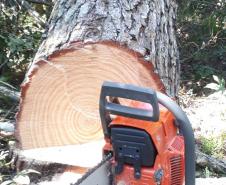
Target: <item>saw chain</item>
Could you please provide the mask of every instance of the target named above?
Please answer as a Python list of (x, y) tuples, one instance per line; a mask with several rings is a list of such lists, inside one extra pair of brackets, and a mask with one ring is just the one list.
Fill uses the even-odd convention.
[[(110, 160), (112, 157), (112, 153), (109, 153), (109, 154), (105, 156), (103, 160), (93, 168), (92, 168), (79, 179), (78, 180), (76, 183), (71, 183), (71, 185), (93, 185), (91, 184), (100, 185), (111, 185), (112, 181), (112, 176), (111, 169), (108, 168), (111, 168)], [(106, 184), (106, 182), (109, 182), (109, 184)], [(89, 183), (92, 182), (92, 184)], [(105, 173), (107, 174), (102, 174)], [(108, 179), (103, 179), (106, 178)], [(98, 178), (100, 179), (97, 179)]]

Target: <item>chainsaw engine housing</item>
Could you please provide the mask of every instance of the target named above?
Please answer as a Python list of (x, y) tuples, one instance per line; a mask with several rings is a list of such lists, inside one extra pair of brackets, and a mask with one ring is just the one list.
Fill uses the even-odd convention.
[(177, 104), (166, 95), (151, 89), (125, 84), (109, 82), (105, 82), (102, 87), (100, 98), (100, 115), (106, 143), (103, 150), (104, 154), (113, 153), (112, 165), (113, 185), (184, 185), (195, 185), (195, 154), (194, 136), (191, 125), (187, 117)]
[[(160, 118), (158, 122), (152, 122), (134, 119), (118, 116), (110, 123), (111, 133), (111, 140), (108, 140), (104, 148), (105, 152), (111, 148), (114, 155), (114, 160), (112, 161), (112, 165), (114, 173), (114, 184), (116, 185), (120, 184), (127, 185), (182, 185), (184, 180), (184, 137), (178, 134), (178, 130), (174, 123), (174, 116), (165, 108), (160, 105)], [(132, 106), (141, 108), (143, 103), (132, 102)], [(147, 104), (143, 104), (143, 108), (147, 108)]]

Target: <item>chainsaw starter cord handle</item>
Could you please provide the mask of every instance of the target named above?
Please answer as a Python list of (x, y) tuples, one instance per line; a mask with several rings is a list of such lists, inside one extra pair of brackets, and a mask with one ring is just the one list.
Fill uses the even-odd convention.
[(180, 107), (170, 98), (166, 95), (159, 92), (157, 92), (157, 94), (158, 102), (164, 106), (170, 111), (173, 113), (179, 126), (178, 126), (182, 133), (184, 138), (185, 146), (185, 185), (195, 185), (195, 145), (194, 134), (189, 120), (186, 115)]

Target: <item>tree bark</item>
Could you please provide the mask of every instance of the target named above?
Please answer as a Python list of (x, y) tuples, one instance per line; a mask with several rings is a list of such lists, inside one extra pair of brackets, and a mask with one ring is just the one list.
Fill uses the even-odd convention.
[[(22, 87), (20, 107), (20, 111), (17, 115), (17, 124), (16, 133), (21, 145), (25, 149), (85, 143), (97, 139), (103, 138), (100, 123), (98, 109), (98, 103), (100, 88), (103, 81), (107, 80), (132, 84), (152, 88), (156, 90), (165, 92), (163, 88), (162, 82), (164, 83), (167, 93), (172, 96), (176, 96), (178, 90), (179, 72), (178, 53), (175, 35), (175, 20), (177, 7), (176, 1), (160, 0), (113, 0), (109, 1), (105, 0), (60, 0), (55, 3), (46, 31), (43, 36), (43, 41), (36, 55), (33, 63), (31, 64)], [(60, 152), (58, 159), (62, 158), (61, 149), (55, 149)], [(68, 157), (62, 157), (67, 160), (61, 163), (68, 164)], [(83, 159), (87, 159), (91, 155), (87, 153), (87, 157), (83, 155)], [(162, 81), (158, 77), (154, 72), (158, 73)], [(98, 161), (100, 156), (98, 153)]]
[(152, 62), (155, 68), (163, 82), (166, 88), (167, 93), (172, 96), (176, 96), (178, 91), (180, 65), (178, 61), (178, 52), (175, 34), (175, 24), (177, 5), (175, 0), (110, 0), (60, 0), (55, 3), (46, 31), (44, 35), (44, 39), (40, 47), (36, 56), (35, 61), (45, 58), (55, 51), (68, 46), (70, 42), (79, 41), (90, 42), (90, 41), (94, 42), (106, 40), (111, 40), (116, 41), (142, 54), (147, 61)]
[(196, 150), (196, 162), (198, 166), (203, 167), (207, 167), (213, 171), (217, 173), (224, 174), (225, 176), (226, 172), (226, 163), (224, 161), (217, 159), (202, 152), (198, 150)]

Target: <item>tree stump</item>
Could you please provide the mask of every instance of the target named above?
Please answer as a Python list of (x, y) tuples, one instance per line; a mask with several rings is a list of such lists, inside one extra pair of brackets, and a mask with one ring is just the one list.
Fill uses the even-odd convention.
[[(113, 42), (87, 43), (76, 42), (71, 44), (70, 48), (56, 52), (48, 57), (48, 59), (37, 62), (29, 75), (28, 80), (22, 87), (22, 100), (20, 104), (20, 110), (17, 116), (17, 136), (23, 150), (47, 147), (81, 144), (103, 139), (102, 126), (101, 128), (99, 113), (99, 98), (101, 85), (105, 81), (112, 81), (133, 84), (145, 87), (149, 87), (160, 91), (164, 91), (163, 85), (158, 76), (154, 73), (152, 64), (144, 61), (138, 53)], [(54, 153), (49, 153), (48, 160), (54, 159)], [(41, 150), (36, 150), (37, 154), (36, 158), (41, 155)], [(71, 159), (69, 164), (75, 164)], [(85, 147), (87, 145), (81, 145), (81, 149)], [(64, 156), (64, 160), (71, 158)], [(86, 153), (84, 151), (78, 155), (81, 157), (82, 153)], [(77, 148), (77, 154), (81, 151)], [(101, 153), (101, 147), (97, 153)], [(76, 163), (79, 160), (75, 159)], [(28, 155), (30, 152), (26, 152)]]
[[(30, 153), (37, 157), (43, 153), (47, 155), (55, 149), (53, 156), (46, 159), (67, 164), (77, 164), (81, 166), (93, 166), (85, 161), (92, 155), (96, 156), (97, 162), (101, 157), (101, 151), (103, 135), (99, 117), (99, 110), (98, 106), (100, 89), (103, 81), (110, 81), (126, 83), (152, 88), (164, 92), (163, 82), (169, 95), (176, 96), (179, 82), (179, 72), (178, 53), (175, 35), (175, 20), (177, 8), (176, 1), (140, 0), (125, 1), (117, 0), (111, 1), (99, 0), (95, 1), (71, 0), (60, 0), (55, 2), (42, 43), (28, 72), (22, 87), (20, 107), (17, 117), (17, 123), (16, 134), (24, 155)], [(93, 152), (85, 149), (90, 143), (95, 145)], [(69, 146), (78, 148), (75, 150), (66, 150)], [(76, 161), (70, 161), (73, 155)]]

